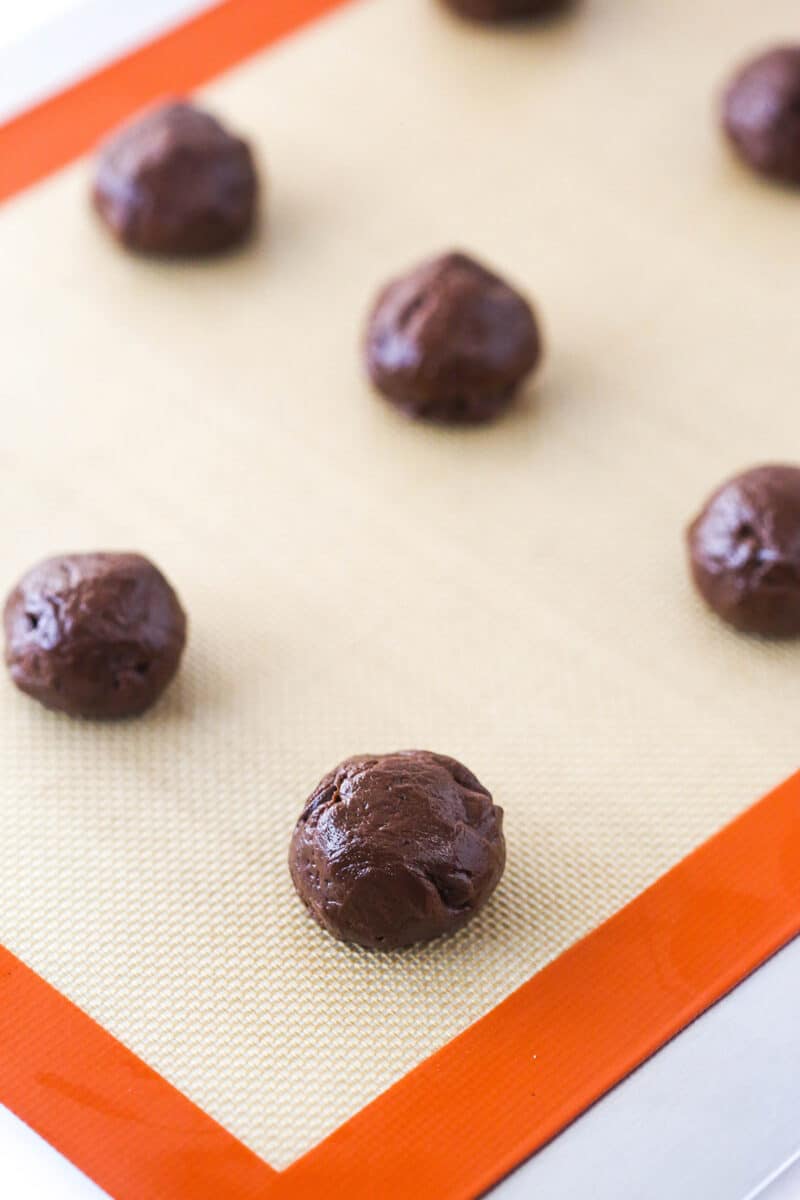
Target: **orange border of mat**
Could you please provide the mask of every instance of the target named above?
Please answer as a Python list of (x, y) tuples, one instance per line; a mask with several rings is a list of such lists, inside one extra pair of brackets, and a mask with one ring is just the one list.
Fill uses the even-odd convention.
[(191, 20), (0, 127), (0, 201), (45, 177), (93, 147), (100, 136), (138, 109), (164, 95), (189, 92), (258, 51), (327, 12), (343, 5), (348, 0), (226, 0)]
[(800, 931), (800, 778), (797, 774), (704, 844), (629, 904), (283, 1172), (274, 1172), (89, 1018), (6, 951), (0, 949), (0, 1100), (119, 1200), (301, 1200), (320, 1195), (329, 1200), (405, 1200), (411, 1195), (438, 1200), (464, 1200), (478, 1195), (541, 1146)]
[[(442, 1200), (466, 1200), (477, 1195), (526, 1158), (800, 931), (800, 779), (798, 774), (740, 817), (503, 1002), (282, 1173), (278, 1174), (6, 950), (0, 949), (0, 1100), (118, 1200), (303, 1200), (315, 1194), (330, 1200), (406, 1200), (410, 1194)], [(9, 197), (86, 151), (106, 129), (158, 95), (190, 90), (266, 45), (346, 0), (229, 0), (0, 128), (0, 199)]]

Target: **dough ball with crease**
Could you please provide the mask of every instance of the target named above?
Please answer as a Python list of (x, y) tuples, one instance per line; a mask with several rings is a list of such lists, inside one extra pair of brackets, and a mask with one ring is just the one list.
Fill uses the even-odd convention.
[(466, 924), (487, 901), (504, 871), (505, 855), (501, 809), (494, 805), (490, 794), (468, 769), (454, 759), (430, 752), (418, 750), (348, 758), (323, 778), (306, 803), (292, 837), (289, 860), (292, 879), (299, 896), (314, 919), (336, 938), (370, 948), (395, 949), (452, 932)]
[(29, 570), (9, 595), (4, 612), (7, 665), (15, 686), (48, 707), (75, 716), (94, 718), (120, 718), (143, 713), (159, 698), (177, 671), (186, 640), (186, 617), (174, 589), (154, 564), (139, 554), (101, 552), (65, 555), (48, 559)]
[(376, 389), (409, 417), (451, 424), (477, 423), (492, 420), (508, 408), (521, 385), (538, 364), (543, 351), (538, 321), (527, 299), (495, 273), (461, 252), (453, 252), (428, 260), (390, 282), (378, 295), (368, 321), (365, 346), (367, 372)]
[(688, 548), (693, 579), (704, 601), (725, 621), (740, 631), (772, 637), (800, 637), (800, 467), (788, 464), (770, 464), (754, 468), (733, 477), (716, 490), (688, 529)]
[(150, 110), (125, 125), (102, 146), (98, 158), (93, 197), (95, 207), (114, 236), (127, 248), (145, 254), (168, 256), (202, 256), (218, 253), (245, 241), (254, 226), (259, 185), (252, 153), (246, 142), (230, 133), (214, 116), (185, 101), (175, 101)]

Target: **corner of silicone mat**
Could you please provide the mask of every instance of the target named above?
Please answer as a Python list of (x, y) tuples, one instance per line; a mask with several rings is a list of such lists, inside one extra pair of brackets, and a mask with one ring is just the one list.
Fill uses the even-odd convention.
[(478, 1196), (515, 1168), (791, 940), (800, 932), (800, 774), (796, 774), (707, 841), (601, 926), (570, 948), (475, 1024), (409, 1074), (281, 1175), (281, 1195), (297, 1200), (321, 1190), (331, 1200), (366, 1200), (370, 1196), (398, 1200), (411, 1194), (413, 1180), (425, 1180), (426, 1194), (449, 1200)]
[(283, 1172), (273, 1170), (8, 951), (0, 949), (0, 1100), (117, 1200), (245, 1200), (277, 1196), (297, 1199), (321, 1193), (333, 1200), (402, 1200), (424, 1179), (426, 1195), (455, 1200), (477, 1196), (557, 1134), (577, 1116), (800, 932), (800, 775), (794, 776), (701, 846), (640, 895)]
[(295, 1199), (321, 1194), (333, 1200), (402, 1200), (424, 1183), (426, 1194), (441, 1200), (463, 1200), (480, 1194), (530, 1155), (800, 932), (800, 778), (797, 774), (724, 828), (632, 901), (283, 1172), (275, 1172), (65, 998), (5, 950), (0, 950), (0, 1100), (118, 1200), (247, 1200), (277, 1196)]

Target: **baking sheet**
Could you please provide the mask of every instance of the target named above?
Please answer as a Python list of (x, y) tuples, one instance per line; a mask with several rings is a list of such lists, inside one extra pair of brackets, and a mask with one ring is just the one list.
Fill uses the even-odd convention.
[[(147, 719), (115, 728), (67, 723), (0, 689), (0, 939), (276, 1167), (289, 1162), (621, 904), (795, 765), (796, 649), (736, 638), (701, 611), (686, 582), (680, 529), (710, 488), (739, 466), (795, 453), (794, 195), (753, 182), (720, 148), (710, 114), (712, 91), (739, 55), (791, 28), (789, 5), (696, 7), (589, 3), (580, 17), (542, 32), (493, 34), (461, 27), (427, 3), (362, 2), (237, 70), (208, 90), (209, 101), (262, 147), (270, 178), (269, 221), (258, 246), (225, 262), (185, 267), (138, 262), (115, 252), (86, 212), (87, 165), (70, 169), (0, 211), (6, 340), (0, 461), (10, 516), (0, 530), (0, 561), (9, 581), (43, 553), (101, 546), (142, 549), (171, 575), (191, 614), (191, 647), (179, 684)], [(328, 766), (349, 752), (424, 744), (465, 759), (505, 806), (510, 866), (493, 905), (459, 937), (398, 956), (378, 957), (329, 943), (304, 916), (284, 868), (289, 832), (305, 795)], [(475, 251), (533, 293), (548, 331), (548, 367), (515, 413), (492, 429), (454, 432), (411, 426), (372, 398), (358, 371), (359, 327), (375, 286), (396, 270), (451, 244)]]

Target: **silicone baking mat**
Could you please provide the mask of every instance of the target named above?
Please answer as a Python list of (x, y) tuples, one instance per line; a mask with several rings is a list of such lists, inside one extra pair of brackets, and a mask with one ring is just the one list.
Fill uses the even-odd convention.
[[(361, 0), (240, 64), (202, 91), (204, 101), (255, 142), (267, 174), (266, 219), (258, 243), (232, 258), (193, 266), (137, 261), (115, 249), (88, 213), (89, 163), (81, 160), (7, 203), (0, 213), (5, 347), (0, 457), (7, 500), (0, 555), (8, 585), (36, 558), (62, 549), (132, 548), (153, 556), (174, 582), (190, 614), (190, 646), (180, 680), (149, 717), (114, 727), (71, 722), (44, 712), (5, 685), (0, 692), (0, 942), (274, 1168), (285, 1168), (602, 922), (797, 765), (798, 648), (739, 638), (714, 621), (691, 594), (681, 531), (711, 487), (741, 466), (797, 454), (796, 195), (757, 183), (726, 157), (712, 119), (714, 90), (741, 55), (792, 29), (793, 6), (701, 3), (587, 3), (560, 24), (500, 33), (460, 25), (428, 0)], [(493, 903), (461, 935), (398, 955), (367, 954), (331, 942), (307, 919), (287, 879), (287, 840), (303, 800), (324, 770), (347, 754), (415, 745), (463, 758), (505, 808), (509, 867)], [(548, 340), (546, 369), (512, 413), (489, 429), (450, 431), (408, 424), (369, 394), (357, 353), (363, 317), (377, 284), (427, 254), (455, 245), (492, 263), (536, 298)], [(751, 898), (719, 929), (712, 886), (692, 893), (693, 921), (710, 913), (698, 954), (703, 983), (677, 1016), (652, 1015), (653, 1046), (795, 931), (797, 896)], [(52, 165), (144, 97), (195, 81), (176, 35), (145, 86), (130, 66), (115, 69), (53, 110)], [(252, 6), (233, 4), (239, 58), (258, 43)], [(589, 1023), (581, 1053), (597, 1065), (597, 1088), (614, 1081)], [(780, 837), (791, 837), (793, 804), (780, 792)], [(774, 887), (786, 889), (791, 851), (781, 844)], [(18, 180), (45, 170), (38, 144)], [(766, 926), (740, 962), (751, 919)], [(497, 1154), (483, 1185), (514, 1160)], [(584, 986), (574, 958), (568, 1002)], [(748, 825), (748, 846), (772, 853)]]

